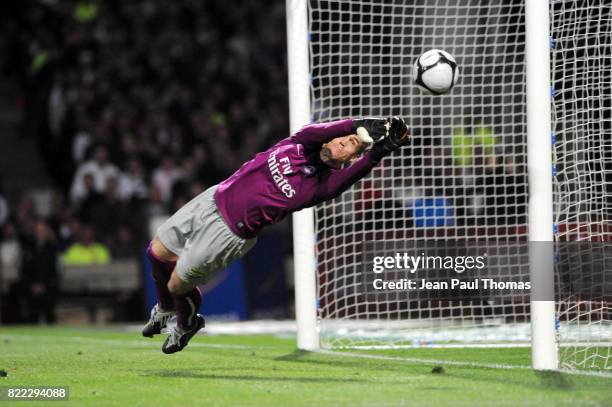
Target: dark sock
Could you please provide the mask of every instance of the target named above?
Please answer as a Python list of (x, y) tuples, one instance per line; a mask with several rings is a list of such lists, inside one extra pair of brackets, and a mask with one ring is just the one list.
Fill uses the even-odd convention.
[(159, 306), (164, 310), (174, 310), (174, 302), (171, 294), (168, 289), (167, 284), (170, 278), (172, 272), (177, 262), (167, 262), (160, 259), (152, 252), (151, 245), (150, 243), (147, 249), (147, 255), (152, 265), (152, 277), (155, 285), (157, 296)]
[(186, 329), (192, 326), (195, 322), (195, 318), (202, 301), (202, 295), (197, 287), (185, 294), (179, 295), (172, 295), (176, 311), (177, 325), (182, 329)]

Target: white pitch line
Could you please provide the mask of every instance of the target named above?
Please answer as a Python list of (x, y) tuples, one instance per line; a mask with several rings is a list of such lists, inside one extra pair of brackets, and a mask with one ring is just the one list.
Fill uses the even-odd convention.
[(434, 364), (438, 365), (442, 364), (467, 367), (498, 369), (529, 369), (532, 367), (525, 365), (490, 364), (485, 363), (469, 362), (463, 361), (447, 360), (427, 359), (392, 356), (377, 355), (346, 352), (339, 352), (328, 350), (317, 350), (316, 352), (330, 355), (341, 356), (370, 359), (397, 361), (422, 364)]
[[(471, 362), (451, 360), (423, 359), (419, 358), (412, 358), (393, 356), (376, 355), (346, 352), (339, 352), (321, 349), (314, 352), (318, 353), (336, 356), (341, 356), (357, 358), (395, 361), (420, 364), (447, 365), (478, 368), (499, 369), (514, 369), (531, 370), (532, 366), (524, 365), (492, 364), (486, 363)], [(567, 374), (585, 376), (591, 376), (612, 379), (612, 372), (583, 371), (577, 370), (559, 370), (559, 372)]]
[(400, 345), (359, 345), (352, 347), (347, 347), (344, 349), (371, 350), (383, 350), (406, 349), (430, 349), (434, 348), (443, 349), (458, 349), (473, 348), (471, 349), (480, 348), (484, 349), (497, 348), (526, 348), (531, 346), (530, 344), (522, 343), (494, 343), (472, 344), (467, 345), (463, 344), (440, 344), (432, 343), (434, 344)]
[[(373, 350), (415, 349), (435, 348), (442, 349), (463, 349), (467, 348), (472, 349), (485, 349), (508, 348), (527, 348), (531, 347), (531, 343), (476, 343), (470, 344), (444, 343), (431, 343), (433, 344), (385, 345), (360, 345), (341, 348), (342, 349)], [(602, 347), (612, 347), (612, 343), (603, 342), (592, 344), (594, 343), (581, 342), (559, 343), (560, 348), (583, 347), (591, 346)]]

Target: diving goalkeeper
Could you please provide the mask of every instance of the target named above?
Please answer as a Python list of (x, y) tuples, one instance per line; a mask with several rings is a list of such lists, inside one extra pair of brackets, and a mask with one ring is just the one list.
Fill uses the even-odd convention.
[(282, 140), (267, 150), (257, 154), (226, 180), (206, 190), (182, 207), (159, 228), (147, 251), (152, 267), (152, 273), (158, 300), (142, 333), (146, 338), (161, 333), (168, 320), (176, 314), (177, 323), (162, 346), (162, 352), (169, 354), (182, 350), (197, 331), (204, 327), (204, 318), (197, 313), (202, 300), (197, 285), (205, 282), (215, 273), (250, 250), (255, 244), (257, 235), (262, 228), (280, 221), (292, 212), (335, 198), (367, 174), (384, 157), (408, 143), (409, 136), (406, 124), (398, 116), (386, 119), (380, 118), (349, 119), (306, 126), (290, 137)]

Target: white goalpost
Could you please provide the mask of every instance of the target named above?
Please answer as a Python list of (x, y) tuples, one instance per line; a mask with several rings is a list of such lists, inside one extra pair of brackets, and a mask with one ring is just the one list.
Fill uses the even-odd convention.
[[(286, 0), (291, 132), (310, 122), (322, 122), (350, 117), (399, 115), (405, 118), (414, 134), (412, 145), (382, 162), (371, 175), (334, 200), (293, 215), (297, 348), (308, 350), (346, 348), (392, 348), (426, 346), (531, 346), (533, 369), (612, 369), (612, 283), (609, 270), (612, 258), (606, 247), (612, 240), (612, 13), (606, 0), (469, 0), (440, 0), (422, 3), (403, 0)], [(531, 294), (478, 292), (469, 297), (433, 296), (426, 291), (369, 293), (364, 291), (363, 262), (377, 244), (398, 250), (416, 250), (434, 242), (471, 242), (485, 239), (490, 262), (487, 277), (532, 282)], [(450, 52), (457, 60), (460, 71), (459, 82), (447, 96), (426, 96), (412, 84), (412, 64), (420, 54), (435, 47)], [(582, 249), (584, 241), (599, 246)]]
[[(312, 350), (319, 348), (318, 328), (317, 324), (316, 279), (316, 269), (314, 221), (314, 212), (312, 208), (306, 208), (292, 215), (293, 226), (294, 272), (296, 320), (298, 330), (297, 345), (299, 349)], [(308, 39), (308, 12), (306, 0), (287, 0), (286, 7), (289, 83), (290, 113), (290, 130), (292, 134), (311, 121), (310, 106), (310, 87)]]
[[(531, 244), (529, 248), (529, 258), (534, 259), (541, 255), (541, 261), (530, 261), (530, 275), (533, 291), (554, 287), (553, 241), (552, 162), (551, 128), (550, 59), (550, 37), (548, 0), (539, 1), (526, 1), (525, 18), (526, 42), (526, 86), (528, 175), (529, 187), (528, 226), (529, 242), (550, 242), (550, 244), (538, 245)], [(558, 368), (557, 346), (555, 328), (555, 310), (554, 297), (545, 300), (532, 298), (530, 303), (531, 319), (532, 367), (537, 370), (553, 370)], [(545, 250), (545, 253), (535, 253), (539, 250)]]

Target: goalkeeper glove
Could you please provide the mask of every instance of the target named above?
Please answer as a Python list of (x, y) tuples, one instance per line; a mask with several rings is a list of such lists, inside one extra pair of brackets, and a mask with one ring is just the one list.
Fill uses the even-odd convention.
[(371, 156), (375, 161), (379, 161), (401, 147), (409, 143), (410, 139), (407, 126), (404, 121), (404, 120), (396, 116), (388, 119), (390, 123), (388, 134), (381, 142), (374, 144), (371, 152)]
[(370, 144), (375, 143), (386, 137), (389, 133), (390, 126), (389, 119), (377, 118), (369, 118), (357, 119), (352, 121), (352, 131), (360, 138), (362, 142)]

